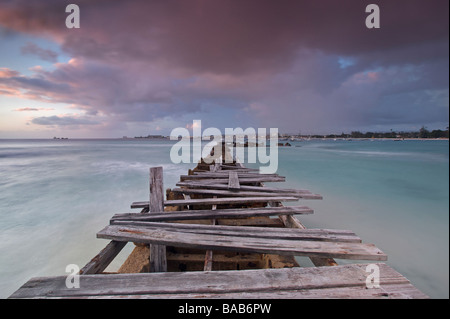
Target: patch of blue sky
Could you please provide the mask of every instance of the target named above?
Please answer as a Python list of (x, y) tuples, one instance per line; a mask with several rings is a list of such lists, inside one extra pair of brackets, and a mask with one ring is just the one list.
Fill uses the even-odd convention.
[(70, 56), (63, 52), (57, 43), (48, 39), (34, 37), (34, 36), (16, 32), (12, 32), (1, 27), (0, 28), (0, 43), (2, 43), (2, 50), (0, 50), (0, 67), (5, 67), (20, 72), (22, 75), (29, 76), (33, 73), (32, 68), (38, 66), (39, 66), (46, 70), (50, 71), (54, 69), (54, 62), (47, 61), (34, 54), (21, 52), (23, 47), (30, 43), (42, 49), (53, 51), (57, 54), (57, 62), (62, 63), (67, 63), (71, 58)]
[(348, 57), (339, 57), (338, 60), (339, 65), (341, 69), (343, 69), (347, 68), (356, 64), (356, 62), (354, 58)]

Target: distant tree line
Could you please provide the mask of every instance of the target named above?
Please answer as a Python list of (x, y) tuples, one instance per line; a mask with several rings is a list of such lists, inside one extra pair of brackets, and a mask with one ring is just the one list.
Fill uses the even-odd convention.
[[(389, 132), (368, 132), (364, 133), (359, 131), (353, 131), (349, 134), (343, 133), (339, 135), (335, 134), (326, 135), (325, 138), (369, 138), (367, 139), (374, 138), (449, 138), (449, 128), (447, 127), (445, 131), (440, 129), (429, 131), (423, 126), (419, 131), (413, 132), (397, 132), (392, 130)], [(319, 138), (324, 137), (323, 135), (311, 136)]]

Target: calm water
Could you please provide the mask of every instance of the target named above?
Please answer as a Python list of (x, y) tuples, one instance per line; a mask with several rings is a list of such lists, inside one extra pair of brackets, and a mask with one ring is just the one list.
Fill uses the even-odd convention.
[[(107, 241), (95, 238), (95, 234), (107, 224), (114, 213), (130, 212), (130, 202), (148, 199), (148, 167), (163, 166), (165, 187), (174, 187), (181, 174), (185, 174), (194, 164), (172, 164), (169, 157), (171, 141), (129, 140), (0, 140), (0, 297), (7, 297), (31, 277), (51, 275), (65, 275), (65, 265), (76, 264), (82, 267), (106, 245)], [(279, 174), (288, 177), (283, 187), (306, 188), (325, 197), (322, 201), (303, 201), (316, 210), (314, 215), (298, 217), (308, 227), (352, 229), (366, 242), (374, 243), (390, 256), (388, 264), (408, 278), (422, 291), (434, 298), (449, 298), (449, 146), (447, 141), (311, 141), (307, 142), (294, 142), (292, 147), (279, 148)], [(134, 246), (130, 243), (107, 270), (116, 270)], [(303, 266), (310, 266), (307, 258), (299, 258)]]

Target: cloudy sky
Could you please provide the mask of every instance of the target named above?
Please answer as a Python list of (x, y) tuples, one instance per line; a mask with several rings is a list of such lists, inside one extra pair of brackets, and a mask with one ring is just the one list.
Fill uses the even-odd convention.
[[(424, 125), (430, 129), (444, 129), (448, 126), (449, 108), (449, 0), (443, 0), (198, 0), (149, 0), (145, 1), (83, 0), (0, 0), (0, 138), (46, 137), (115, 137), (170, 133), (175, 127), (187, 127), (194, 120), (202, 120), (202, 128), (216, 127), (222, 130), (227, 127), (276, 127), (281, 132), (312, 134), (340, 133), (355, 130), (368, 131), (417, 130)], [(369, 29), (365, 27), (366, 5), (374, 2), (380, 7), (381, 29)], [(67, 29), (65, 6), (75, 2), (81, 10), (81, 28)]]

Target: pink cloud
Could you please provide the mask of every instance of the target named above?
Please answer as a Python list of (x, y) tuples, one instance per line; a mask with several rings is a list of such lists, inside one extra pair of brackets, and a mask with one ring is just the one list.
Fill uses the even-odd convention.
[(363, 72), (357, 73), (352, 76), (352, 84), (368, 84), (373, 83), (378, 81), (380, 77), (380, 73), (375, 71), (369, 71), (367, 72)]
[(16, 111), (21, 112), (32, 111), (51, 111), (55, 109), (51, 108), (37, 108), (26, 107), (22, 108), (18, 108), (13, 110)]
[(0, 78), (5, 78), (16, 77), (20, 75), (20, 73), (14, 70), (12, 70), (8, 68), (2, 67), (4, 68), (0, 68)]

